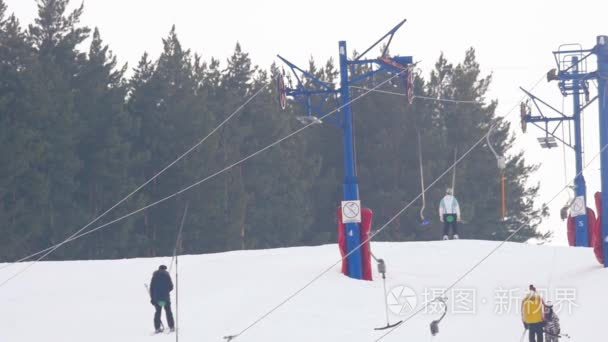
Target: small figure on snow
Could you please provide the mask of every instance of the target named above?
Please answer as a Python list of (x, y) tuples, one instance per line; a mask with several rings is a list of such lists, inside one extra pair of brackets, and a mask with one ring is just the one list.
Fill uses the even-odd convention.
[(163, 308), (164, 308), (168, 325), (171, 331), (174, 331), (174, 318), (171, 310), (170, 293), (173, 289), (173, 284), (170, 275), (167, 271), (167, 267), (165, 265), (161, 265), (158, 270), (153, 273), (152, 279), (150, 285), (150, 291), (151, 303), (155, 308), (154, 322), (155, 332), (158, 333), (162, 332), (161, 325), (161, 313)]
[(544, 313), (544, 305), (542, 297), (538, 294), (533, 284), (529, 286), (530, 293), (522, 300), (522, 319), (525, 329), (529, 331), (529, 342), (543, 342)]
[(449, 240), (450, 227), (453, 234), (453, 239), (459, 239), (457, 228), (457, 223), (460, 219), (460, 209), (459, 204), (457, 200), (453, 195), (453, 191), (451, 188), (447, 188), (445, 195), (440, 202), (439, 209), (439, 213), (440, 221), (444, 223), (444, 231), (443, 240)]
[(545, 319), (544, 317), (545, 325), (544, 330), (545, 334), (545, 338), (546, 342), (558, 342), (560, 335), (561, 331), (560, 326), (559, 319), (557, 315), (553, 309), (553, 305), (549, 300), (545, 305)]

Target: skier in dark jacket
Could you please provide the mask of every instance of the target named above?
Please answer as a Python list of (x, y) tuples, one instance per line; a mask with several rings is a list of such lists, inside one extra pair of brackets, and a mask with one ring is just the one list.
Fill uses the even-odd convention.
[(154, 322), (155, 332), (157, 333), (162, 332), (161, 325), (161, 311), (164, 306), (168, 325), (171, 331), (174, 331), (174, 322), (173, 315), (171, 310), (170, 293), (173, 289), (173, 284), (170, 275), (167, 271), (167, 267), (165, 265), (161, 265), (158, 270), (153, 273), (152, 279), (150, 285), (150, 291), (151, 303), (155, 308)]

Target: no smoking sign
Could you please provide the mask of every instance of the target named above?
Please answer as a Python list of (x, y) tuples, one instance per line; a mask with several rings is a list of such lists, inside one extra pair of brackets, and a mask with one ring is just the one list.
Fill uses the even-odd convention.
[(570, 209), (571, 211), (571, 216), (574, 217), (581, 216), (586, 214), (585, 201), (585, 200), (584, 196), (580, 196), (576, 197), (572, 204)]
[(354, 201), (341, 201), (342, 211), (342, 223), (361, 223), (361, 205), (359, 200)]

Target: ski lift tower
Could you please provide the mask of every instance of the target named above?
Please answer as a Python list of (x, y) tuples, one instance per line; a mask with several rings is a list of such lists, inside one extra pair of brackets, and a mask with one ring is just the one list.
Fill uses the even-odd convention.
[[(547, 82), (557, 81), (561, 93), (564, 97), (572, 96), (573, 102), (573, 114), (568, 116), (522, 88), (539, 112), (539, 116), (533, 116), (529, 103), (522, 103), (521, 110), (522, 127), (525, 131), (525, 123), (531, 123), (543, 130), (545, 135), (537, 139), (543, 148), (553, 148), (558, 146), (558, 141), (574, 150), (576, 176), (574, 180), (575, 187), (575, 198), (570, 207), (570, 212), (575, 221), (576, 239), (576, 246), (586, 247), (590, 246), (590, 233), (589, 220), (587, 215), (586, 194), (586, 183), (582, 172), (583, 168), (583, 161), (581, 114), (584, 108), (593, 102), (589, 97), (589, 83), (590, 75), (587, 71), (587, 64), (584, 58), (585, 51), (579, 44), (567, 44), (559, 47), (558, 51), (553, 52), (557, 67), (549, 71), (547, 75)], [(565, 121), (574, 122), (574, 140), (555, 134), (561, 125), (565, 125)], [(560, 115), (558, 116), (546, 116), (543, 112), (543, 107)], [(584, 94), (585, 105), (581, 105), (581, 98)], [(570, 132), (570, 126), (568, 126), (568, 132)]]
[[(356, 151), (354, 137), (354, 126), (351, 105), (350, 87), (359, 85), (381, 73), (387, 73), (396, 78), (403, 80), (409, 102), (413, 101), (413, 56), (388, 56), (388, 49), (395, 34), (407, 20), (403, 20), (361, 54), (352, 59), (348, 58), (347, 45), (345, 41), (339, 41), (340, 83), (338, 88), (332, 83), (324, 81), (312, 74), (300, 68), (279, 55), (278, 58), (288, 66), (295, 81), (295, 86), (288, 77), (288, 85), (284, 79), (284, 73), (277, 78), (279, 101), (282, 108), (286, 107), (287, 97), (291, 97), (306, 109), (306, 114), (296, 118), (305, 125), (321, 124), (325, 122), (333, 124), (343, 131), (344, 165), (343, 200), (360, 206), (359, 189), (356, 164)], [(362, 253), (360, 248), (362, 243), (360, 221), (354, 220), (344, 221), (347, 250), (348, 276), (357, 279), (363, 279)], [(366, 55), (386, 39), (388, 39), (379, 58), (365, 59)], [(360, 75), (354, 73), (355, 68), (366, 65), (371, 66), (370, 71)], [(328, 115), (337, 110), (337, 115)]]
[[(606, 82), (608, 78), (608, 36), (598, 36), (596, 46), (591, 49), (584, 49), (578, 44), (562, 45), (558, 50), (553, 52), (558, 67), (547, 72), (547, 81), (558, 81), (559, 88), (563, 96), (573, 96), (573, 116), (567, 116), (538, 98), (524, 90), (531, 99), (540, 115), (532, 116), (530, 105), (522, 103), (521, 110), (521, 121), (522, 129), (525, 133), (527, 123), (531, 123), (545, 131), (545, 137), (539, 138), (543, 147), (549, 148), (557, 146), (557, 140), (571, 147), (575, 153), (576, 169), (575, 188), (576, 198), (571, 207), (571, 212), (576, 211), (575, 221), (576, 225), (576, 246), (590, 246), (588, 223), (588, 218), (586, 214), (586, 185), (582, 172), (583, 168), (582, 161), (582, 139), (581, 112), (597, 99), (599, 104), (599, 117), (602, 194), (602, 213), (608, 213), (608, 200), (605, 196), (608, 192), (608, 135), (608, 90)], [(572, 121), (574, 125), (574, 143), (565, 141), (565, 137), (560, 138), (554, 133), (566, 121)], [(602, 219), (603, 254), (608, 257), (608, 220)], [(596, 71), (587, 71), (587, 61), (592, 55), (596, 55), (598, 67)], [(590, 99), (589, 82), (597, 80), (597, 95)], [(541, 105), (559, 114), (559, 117), (549, 117), (542, 114)], [(608, 258), (604, 259), (605, 266), (608, 267)]]

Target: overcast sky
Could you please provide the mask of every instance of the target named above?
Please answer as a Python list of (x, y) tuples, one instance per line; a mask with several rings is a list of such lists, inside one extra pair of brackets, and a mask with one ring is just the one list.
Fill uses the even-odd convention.
[[(162, 48), (161, 40), (174, 24), (184, 46), (208, 58), (212, 56), (224, 61), (232, 52), (238, 40), (257, 65), (267, 68), (279, 53), (297, 64), (305, 65), (311, 54), (318, 62), (337, 55), (337, 41), (346, 39), (349, 50), (363, 50), (402, 19), (409, 20), (394, 39), (390, 50), (395, 54), (412, 55), (427, 75), (442, 51), (451, 62), (461, 61), (467, 47), (474, 47), (483, 71), (494, 75), (490, 96), (499, 100), (499, 113), (503, 115), (518, 103), (523, 95), (518, 86), (530, 87), (555, 65), (552, 52), (564, 43), (579, 43), (586, 48), (594, 47), (597, 35), (608, 35), (608, 0), (565, 1), (561, 0), (526, 0), (497, 1), (485, 0), (433, 1), (331, 1), (311, 0), (298, 2), (271, 0), (208, 1), (192, 0), (86, 0), (83, 24), (100, 29), (103, 38), (120, 59), (133, 67), (145, 51), (156, 57)], [(517, 148), (525, 150), (527, 160), (542, 164), (533, 181), (541, 181), (541, 203), (550, 200), (564, 184), (562, 147), (547, 152), (540, 149), (535, 137), (542, 135), (539, 130), (530, 127), (526, 135), (521, 135), (518, 124), (513, 126), (517, 137)], [(585, 112), (585, 157), (588, 162), (598, 151), (597, 107), (592, 105)], [(566, 244), (564, 223), (559, 220), (559, 209), (569, 197), (563, 194), (551, 204), (551, 218), (543, 223), (543, 229), (556, 232), (555, 244)], [(24, 26), (32, 22), (36, 15), (36, 2), (32, 0), (5, 0), (11, 12), (15, 12)], [(562, 108), (562, 99), (556, 84), (543, 81), (533, 92), (558, 108)], [(590, 197), (600, 186), (597, 162), (585, 171)], [(574, 155), (567, 150), (568, 176), (574, 176)], [(566, 113), (571, 113), (572, 103), (565, 100)], [(595, 70), (595, 58), (588, 63), (589, 70)], [(518, 112), (509, 117), (518, 121)], [(466, 217), (466, 202), (462, 212)], [(81, 1), (73, 1), (73, 7)]]

